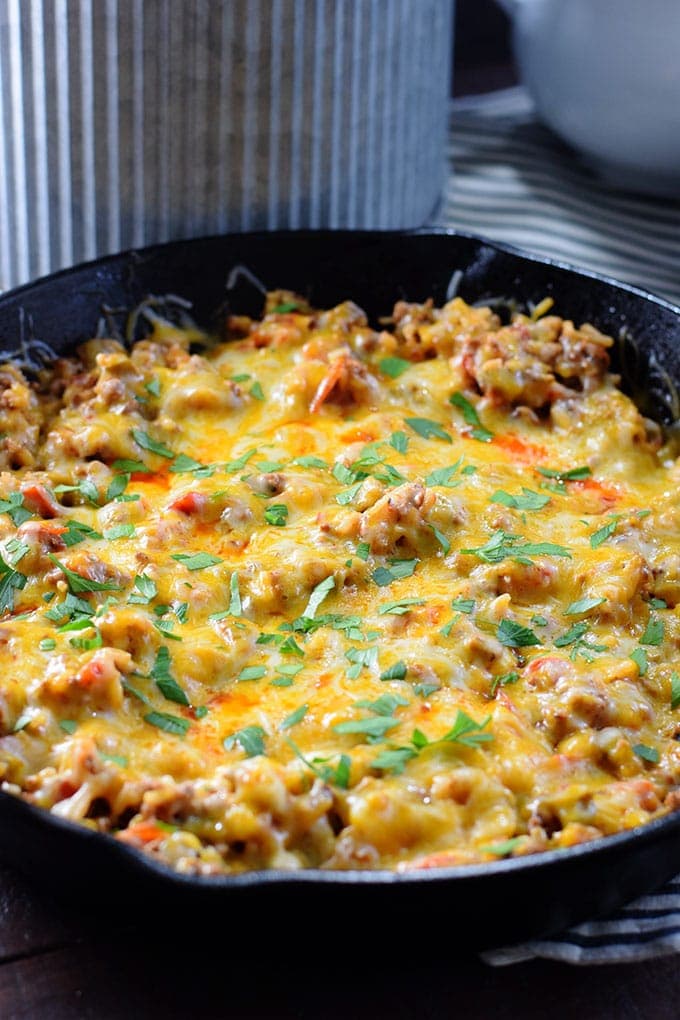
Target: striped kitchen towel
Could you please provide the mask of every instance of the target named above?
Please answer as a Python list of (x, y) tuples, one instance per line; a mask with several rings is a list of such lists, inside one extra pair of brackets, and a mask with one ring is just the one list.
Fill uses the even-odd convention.
[(520, 86), (482, 95), (452, 100), (448, 146), (449, 171), (442, 202), (432, 222), (524, 249), (540, 256), (553, 257), (636, 286), (680, 305), (680, 202), (614, 190), (587, 168), (576, 154), (537, 119), (528, 92)]
[[(614, 190), (595, 176), (566, 145), (537, 120), (527, 91), (519, 87), (452, 101), (448, 147), (449, 173), (441, 205), (432, 222), (573, 264), (634, 285), (680, 305), (680, 203)], [(639, 898), (608, 918), (585, 922), (558, 935), (485, 952), (481, 958), (489, 964), (499, 966), (540, 958), (575, 964), (607, 964), (638, 961), (680, 952), (680, 875), (656, 892)]]

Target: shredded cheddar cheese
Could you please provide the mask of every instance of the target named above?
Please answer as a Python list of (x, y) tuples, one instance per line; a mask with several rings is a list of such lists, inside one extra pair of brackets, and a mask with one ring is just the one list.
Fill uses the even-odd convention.
[(549, 301), (503, 325), (494, 310), (455, 299), (440, 307), (399, 302), (382, 328), (374, 328), (352, 302), (319, 311), (289, 292), (274, 292), (259, 320), (232, 317), (222, 338), (153, 317), (149, 335), (127, 347), (112, 339), (95, 339), (28, 379), (11, 363), (0, 369), (0, 773), (2, 788), (51, 812), (133, 845), (178, 871), (204, 875), (267, 869), (404, 869), (464, 864), (561, 848), (641, 825), (678, 807), (680, 672), (680, 464), (658, 428), (643, 418), (609, 369), (609, 336), (551, 314)]

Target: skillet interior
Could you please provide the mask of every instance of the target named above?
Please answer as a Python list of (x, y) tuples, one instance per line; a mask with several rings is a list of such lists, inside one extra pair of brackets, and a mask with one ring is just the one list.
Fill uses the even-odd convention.
[[(111, 256), (34, 282), (0, 297), (0, 349), (14, 350), (21, 340), (43, 339), (60, 352), (93, 335), (104, 309), (127, 310), (150, 295), (176, 294), (192, 302), (191, 314), (199, 324), (210, 328), (229, 302), (232, 311), (258, 312), (260, 295), (242, 276), (229, 291), (226, 284), (233, 267), (243, 265), (267, 287), (297, 290), (320, 308), (351, 297), (373, 318), (388, 312), (396, 299), (444, 301), (454, 272), (462, 272), (456, 291), (468, 301), (501, 299), (535, 303), (552, 295), (556, 314), (593, 324), (620, 339), (617, 367), (644, 412), (668, 425), (676, 418), (674, 383), (680, 383), (680, 310), (637, 289), (453, 231), (406, 232), (292, 232), (232, 235), (177, 242)], [(377, 910), (398, 914), (403, 921), (456, 921), (454, 938), (469, 946), (486, 947), (551, 932), (613, 909), (675, 874), (680, 843), (680, 816), (671, 816), (636, 830), (569, 849), (485, 865), (406, 874), (329, 872), (271, 873), (204, 879), (177, 875), (124, 845), (0, 794), (1, 854), (12, 864), (71, 898), (88, 901), (96, 888), (97, 903), (113, 911), (151, 900), (157, 909), (199, 911), (227, 900), (242, 914), (303, 917), (305, 925), (327, 923), (328, 916), (367, 916)]]

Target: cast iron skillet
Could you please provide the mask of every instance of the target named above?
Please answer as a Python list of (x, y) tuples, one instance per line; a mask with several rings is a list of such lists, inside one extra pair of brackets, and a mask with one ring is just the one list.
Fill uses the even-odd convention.
[[(512, 299), (526, 306), (552, 295), (555, 313), (580, 323), (586, 321), (622, 340), (613, 354), (625, 384), (645, 413), (668, 426), (679, 416), (674, 383), (680, 383), (680, 308), (631, 286), (483, 239), (443, 229), (406, 231), (301, 231), (217, 236), (175, 242), (109, 256), (35, 281), (0, 297), (0, 350), (15, 350), (21, 341), (42, 340), (61, 352), (94, 335), (105, 307), (110, 320), (149, 296), (174, 294), (191, 301), (191, 315), (201, 326), (214, 327), (225, 311), (259, 313), (262, 295), (233, 267), (244, 266), (269, 289), (286, 288), (303, 294), (319, 308), (352, 298), (373, 319), (389, 313), (396, 299), (446, 301), (454, 272), (459, 271), (457, 292), (468, 301)], [(8, 863), (25, 871), (33, 880), (81, 904), (90, 901), (110, 914), (146, 906), (199, 917), (217, 909), (222, 918), (286, 918), (289, 931), (302, 922), (306, 932), (332, 932), (341, 918), (351, 918), (370, 933), (373, 918), (392, 918), (396, 926), (390, 937), (412, 940), (442, 921), (451, 947), (485, 948), (554, 933), (582, 920), (610, 913), (624, 903), (663, 884), (680, 869), (680, 812), (634, 830), (569, 849), (481, 865), (428, 870), (401, 875), (384, 872), (265, 872), (207, 879), (177, 874), (114, 839), (60, 819), (0, 791), (0, 853)]]

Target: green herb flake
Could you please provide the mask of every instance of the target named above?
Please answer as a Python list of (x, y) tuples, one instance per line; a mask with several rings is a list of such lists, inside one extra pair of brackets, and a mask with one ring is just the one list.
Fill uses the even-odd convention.
[(404, 419), (405, 423), (424, 439), (436, 438), (444, 441), (448, 443), (452, 443), (452, 437), (440, 424), (430, 419), (418, 417)]
[(242, 603), (239, 586), (239, 577), (238, 572), (234, 571), (231, 575), (230, 580), (230, 600), (228, 614), (239, 618), (242, 614)]
[(266, 734), (263, 728), (258, 725), (251, 725), (238, 730), (224, 739), (223, 744), (226, 750), (232, 750), (237, 743), (247, 758), (254, 757), (265, 753), (265, 742)]
[(479, 724), (469, 716), (459, 709), (453, 726), (440, 740), (448, 742), (459, 743), (469, 747), (476, 747), (483, 743), (493, 741), (493, 733), (484, 732), (492, 718), (489, 716)]
[(306, 608), (302, 616), (308, 619), (314, 619), (321, 604), (335, 587), (335, 579), (333, 575), (329, 576), (317, 584), (312, 591)]
[(16, 528), (34, 515), (24, 506), (24, 496), (19, 492), (13, 492), (8, 494), (7, 499), (0, 499), (0, 514), (7, 514)]
[(289, 509), (287, 505), (283, 504), (274, 504), (269, 506), (265, 509), (264, 516), (265, 522), (273, 526), (282, 527), (286, 525), (289, 513)]
[(193, 473), (207, 467), (199, 461), (181, 452), (169, 467), (169, 471), (173, 473)]
[(674, 709), (680, 705), (680, 675), (676, 671), (672, 671), (670, 679), (671, 689), (671, 695), (670, 704), (672, 709)]
[(372, 575), (373, 581), (380, 587), (386, 586), (399, 579), (412, 576), (420, 560), (416, 558), (409, 560), (404, 560), (390, 559), (390, 568), (380, 567), (375, 570)]
[(408, 448), (409, 438), (405, 432), (399, 430), (392, 433), (389, 440), (389, 445), (398, 452), (403, 454), (407, 452)]
[(453, 488), (461, 484), (461, 480), (453, 480), (453, 476), (458, 472), (464, 459), (461, 456), (454, 464), (436, 469), (429, 473), (424, 480), (425, 484), (429, 486), (439, 486)]
[(360, 480), (353, 485), (348, 489), (335, 495), (335, 499), (338, 504), (342, 506), (347, 505), (355, 499), (364, 481)]
[(122, 523), (103, 530), (103, 535), (104, 539), (111, 541), (122, 538), (127, 538), (135, 536), (135, 528), (133, 524), (129, 523)]
[(249, 392), (251, 396), (255, 399), (259, 401), (265, 401), (265, 396), (262, 387), (259, 381), (255, 381), (250, 388)]
[(639, 757), (645, 761), (654, 764), (658, 764), (660, 757), (659, 751), (655, 748), (641, 743), (632, 746), (633, 752)]
[(108, 591), (121, 591), (120, 586), (111, 582), (99, 582), (85, 578), (67, 568), (52, 554), (48, 553), (48, 558), (59, 568), (66, 578), (70, 592), (76, 595), (85, 592)]
[(502, 490), (498, 490), (491, 495), (490, 502), (525, 511), (534, 511), (544, 508), (550, 501), (550, 497), (541, 495), (523, 486), (521, 495), (512, 495)]
[(493, 439), (493, 433), (483, 426), (475, 408), (470, 402), (462, 393), (456, 392), (449, 397), (449, 402), (462, 411), (464, 420), (467, 425), (471, 426), (471, 433), (472, 437), (480, 441), (489, 442)]
[(132, 592), (128, 598), (128, 604), (148, 605), (157, 596), (158, 592), (156, 584), (150, 577), (143, 574), (135, 576), (134, 583), (137, 592)]
[(315, 456), (305, 455), (296, 458), (290, 462), (291, 464), (301, 466), (307, 468), (316, 468), (324, 470), (328, 469), (328, 464), (323, 460)]
[(191, 554), (172, 554), (173, 559), (183, 564), (188, 570), (195, 571), (207, 568), (223, 562), (220, 558), (206, 552), (199, 552)]
[(644, 633), (640, 639), (640, 644), (648, 646), (657, 646), (663, 643), (664, 637), (664, 622), (657, 617), (651, 617), (648, 622)]
[(468, 615), (473, 612), (475, 605), (475, 601), (472, 599), (468, 599), (458, 596), (451, 601), (451, 608), (457, 611)]
[(162, 730), (167, 733), (179, 736), (185, 736), (190, 726), (190, 721), (182, 717), (167, 713), (154, 710), (143, 717), (146, 722)]
[(59, 721), (59, 725), (62, 730), (71, 736), (76, 730), (78, 725), (76, 721), (69, 719), (63, 719)]
[(267, 671), (265, 666), (257, 665), (244, 667), (236, 678), (238, 682), (252, 681), (260, 679), (265, 676)]
[(508, 647), (527, 647), (541, 644), (540, 640), (531, 629), (521, 625), (505, 617), (498, 626), (496, 634), (498, 640), (504, 645)]
[(144, 384), (144, 389), (151, 395), (157, 398), (160, 396), (160, 380), (154, 376), (150, 381)]
[(497, 857), (505, 857), (510, 855), (523, 843), (523, 837), (519, 836), (508, 839), (497, 844), (483, 846), (479, 848), (482, 852), (491, 854)]
[(640, 677), (646, 675), (648, 668), (647, 652), (641, 646), (631, 651), (630, 658), (638, 667)]
[(495, 696), (496, 692), (499, 687), (514, 684), (519, 680), (519, 673), (515, 671), (511, 671), (501, 675), (493, 677), (490, 687), (490, 696)]
[(397, 661), (380, 674), (380, 680), (382, 681), (399, 680), (400, 681), (405, 679), (408, 670), (406, 664), (402, 661)]
[(430, 524), (429, 526), (433, 533), (438, 543), (446, 556), (450, 552), (451, 545), (447, 537), (434, 525)]
[(38, 646), (41, 651), (49, 651), (53, 650), (56, 646), (56, 640), (53, 638), (45, 638), (40, 641)]
[(367, 560), (370, 553), (370, 547), (369, 543), (364, 542), (360, 542), (357, 546), (355, 550), (355, 555), (363, 561)]
[(590, 546), (594, 549), (600, 546), (601, 544), (615, 533), (619, 518), (618, 514), (617, 516), (612, 516), (609, 522), (590, 535)]
[(133, 438), (139, 447), (164, 458), (172, 460), (175, 458), (175, 453), (162, 443), (152, 438), (148, 433), (138, 429), (132, 429), (131, 432)]
[(545, 477), (563, 481), (582, 480), (592, 475), (591, 469), (587, 466), (580, 466), (569, 470), (554, 469), (542, 467), (537, 467), (537, 471)]
[(14, 595), (16, 590), (23, 589), (27, 582), (27, 576), (16, 570), (4, 561), (0, 555), (0, 612), (7, 610), (11, 611), (14, 606)]
[(606, 600), (602, 597), (584, 597), (571, 603), (564, 611), (564, 616), (582, 615), (603, 604)]
[(412, 747), (400, 747), (381, 751), (379, 755), (370, 762), (370, 767), (395, 774), (400, 775), (404, 770), (409, 761), (416, 757), (418, 753), (416, 749)]
[(281, 731), (287, 730), (300, 722), (304, 717), (308, 711), (309, 707), (307, 704), (303, 704), (291, 713), (284, 719), (279, 727)]
[(379, 368), (382, 373), (394, 379), (398, 378), (401, 375), (411, 366), (411, 362), (395, 356), (390, 356), (382, 359), (379, 363)]
[(189, 706), (190, 702), (185, 692), (170, 673), (171, 661), (169, 650), (166, 646), (161, 646), (158, 651), (150, 675), (155, 681), (158, 688), (166, 699), (181, 705)]
[(378, 608), (378, 615), (403, 615), (409, 612), (411, 607), (418, 606), (425, 604), (426, 600), (422, 598), (410, 597), (395, 601), (381, 604)]

